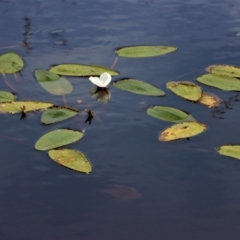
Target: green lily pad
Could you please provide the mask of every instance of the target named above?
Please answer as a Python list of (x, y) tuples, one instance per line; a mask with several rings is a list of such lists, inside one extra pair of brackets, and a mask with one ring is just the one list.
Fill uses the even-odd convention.
[(50, 150), (48, 153), (51, 159), (56, 162), (63, 166), (79, 172), (81, 172), (89, 174), (92, 170), (92, 168), (91, 164), (88, 160), (84, 154), (78, 151), (70, 149), (62, 149), (58, 150)]
[(52, 94), (57, 95), (62, 95), (71, 93), (73, 89), (72, 85), (67, 79), (56, 74), (45, 70), (44, 70), (39, 69), (35, 71), (35, 76), (36, 78), (40, 84), (44, 89)]
[(207, 68), (206, 70), (211, 73), (214, 74), (223, 76), (234, 77), (240, 78), (240, 67), (229, 65), (212, 65), (208, 67)]
[(62, 121), (75, 116), (77, 115), (79, 111), (76, 109), (75, 109), (68, 107), (52, 107), (54, 108), (50, 108), (44, 111), (42, 115), (41, 120), (42, 123), (48, 125), (46, 124), (51, 124)]
[(53, 106), (55, 104), (47, 102), (29, 101), (14, 101), (12, 102), (0, 103), (0, 112), (6, 113), (10, 113), (12, 114), (22, 112), (24, 107), (24, 112), (35, 111), (48, 108)]
[(213, 87), (218, 88), (222, 90), (229, 91), (240, 91), (240, 80), (237, 80), (239, 79), (233, 77), (223, 76), (212, 74), (206, 74), (197, 78), (197, 81), (202, 83), (203, 84)]
[(166, 87), (177, 95), (187, 100), (191, 101), (196, 102), (201, 98), (202, 94), (202, 89), (198, 85), (191, 82), (185, 81), (181, 81), (177, 82), (168, 82), (166, 85)]
[(1, 73), (12, 74), (18, 72), (23, 68), (24, 64), (22, 58), (17, 54), (13, 52), (10, 52), (0, 55), (0, 71)]
[(148, 114), (153, 117), (166, 121), (175, 122), (189, 121), (189, 117), (191, 120), (191, 121), (193, 120), (191, 116), (187, 113), (181, 110), (175, 108), (163, 106), (155, 106), (147, 109), (147, 114)]
[(200, 103), (209, 107), (210, 108), (215, 108), (220, 106), (222, 101), (217, 95), (210, 93), (203, 92), (202, 95), (202, 96), (199, 101)]
[(240, 160), (240, 145), (225, 145), (221, 146), (218, 150), (218, 153), (222, 155), (227, 156), (238, 159)]
[(159, 139), (161, 141), (170, 141), (184, 138), (188, 138), (196, 135), (201, 133), (207, 129), (205, 128), (207, 128), (205, 124), (203, 124), (196, 122), (182, 122), (184, 123), (180, 123), (173, 125), (165, 130), (160, 134)]
[(0, 101), (1, 103), (6, 102), (11, 102), (15, 100), (16, 99), (16, 95), (13, 94), (9, 92), (4, 91), (0, 91)]
[(49, 71), (59, 75), (68, 76), (84, 77), (89, 76), (98, 76), (105, 72), (107, 72), (111, 75), (114, 76), (119, 75), (119, 73), (111, 69), (100, 66), (94, 66), (79, 64), (61, 64), (51, 67)]
[(178, 50), (178, 48), (173, 46), (130, 46), (132, 47), (127, 47), (121, 48), (115, 51), (117, 55), (121, 57), (136, 58), (150, 57), (164, 55), (169, 53), (174, 52)]
[(140, 80), (134, 79), (124, 79), (116, 81), (113, 84), (113, 86), (119, 89), (130, 92), (144, 95), (155, 96), (163, 96), (166, 94), (160, 89), (156, 88), (156, 87), (145, 82)]
[(83, 137), (83, 133), (81, 131), (65, 129), (58, 129), (53, 131), (52, 131), (45, 134), (36, 142), (35, 147), (38, 150), (48, 150), (56, 148), (70, 144), (75, 142), (79, 140)]

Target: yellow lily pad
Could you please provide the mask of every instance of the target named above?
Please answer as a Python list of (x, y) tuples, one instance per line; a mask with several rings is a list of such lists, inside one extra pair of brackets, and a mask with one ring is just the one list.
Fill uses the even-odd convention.
[(215, 108), (220, 106), (222, 101), (217, 95), (210, 93), (203, 92), (202, 95), (202, 96), (199, 101), (200, 103), (209, 107), (210, 108)]
[(159, 139), (161, 141), (170, 141), (184, 138), (188, 138), (196, 135), (201, 133), (206, 130), (207, 126), (204, 124), (203, 124), (196, 122), (182, 122), (184, 123), (180, 123), (173, 125), (165, 130), (160, 134)]
[(92, 167), (91, 164), (84, 154), (78, 151), (70, 149), (60, 149), (58, 150), (50, 150), (48, 153), (51, 159), (56, 162), (63, 166), (79, 172), (87, 173), (88, 174), (92, 171)]
[(240, 159), (240, 145), (225, 145), (221, 146), (218, 150), (218, 153), (222, 155), (238, 159), (239, 161)]
[(207, 68), (206, 70), (211, 73), (214, 74), (223, 76), (234, 77), (240, 78), (240, 67), (231, 65), (212, 65), (208, 67)]

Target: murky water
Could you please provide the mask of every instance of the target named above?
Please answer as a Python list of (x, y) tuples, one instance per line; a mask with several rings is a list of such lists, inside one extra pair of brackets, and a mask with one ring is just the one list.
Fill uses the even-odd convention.
[[(0, 53), (11, 51), (19, 53), (25, 61), (25, 66), (17, 82), (14, 76), (7, 76), (9, 81), (15, 88), (19, 99), (29, 99), (52, 101), (56, 104), (64, 104), (61, 97), (50, 95), (34, 79), (34, 69), (47, 69), (54, 64), (72, 62), (110, 67), (115, 60), (114, 50), (121, 46), (149, 44), (174, 45), (179, 47), (179, 51), (165, 56), (143, 59), (129, 59), (119, 58), (114, 69), (120, 71), (122, 77), (131, 77), (147, 81), (165, 90), (168, 96), (161, 98), (147, 97), (120, 91), (110, 85), (111, 99), (107, 104), (95, 101), (89, 94), (92, 84), (85, 78), (68, 78), (74, 88), (72, 93), (66, 96), (68, 105), (79, 108), (82, 112), (78, 117), (52, 126), (41, 126), (40, 121), (41, 113), (30, 113), (25, 121), (19, 121), (20, 115), (1, 115), (0, 148), (1, 152), (0, 183), (0, 238), (6, 240), (43, 240), (59, 240), (130, 239), (174, 240), (189, 239), (199, 240), (206, 239), (231, 240), (240, 239), (239, 206), (240, 163), (236, 160), (218, 155), (214, 149), (221, 145), (231, 143), (240, 143), (239, 132), (239, 96), (235, 93), (225, 92), (205, 86), (203, 90), (215, 93), (231, 105), (231, 110), (223, 107), (222, 114), (198, 104), (194, 104), (177, 97), (165, 88), (166, 81), (175, 80), (185, 80), (194, 81), (208, 65), (219, 63), (239, 65), (240, 1), (220, 1), (194, 0), (190, 1), (130, 0), (53, 1), (2, 0), (0, 4)], [(48, 158), (47, 153), (34, 150), (34, 143), (44, 133), (61, 127), (86, 129), (84, 139), (70, 146), (85, 153), (93, 165), (93, 172), (89, 175), (79, 174), (59, 166)], [(171, 106), (187, 111), (199, 121), (208, 125), (208, 131), (191, 139), (165, 143), (157, 141), (158, 133), (171, 124), (150, 117), (145, 113), (147, 108), (158, 104)], [(86, 116), (84, 108), (90, 108), (99, 116), (89, 125), (84, 123)], [(9, 90), (1, 76), (0, 90)], [(116, 192), (110, 191), (115, 186)]]

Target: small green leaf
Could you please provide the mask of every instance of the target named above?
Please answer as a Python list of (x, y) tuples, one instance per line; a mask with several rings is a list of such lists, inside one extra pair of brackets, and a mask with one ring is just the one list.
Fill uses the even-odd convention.
[(51, 159), (56, 162), (63, 166), (71, 169), (76, 171), (83, 172), (88, 174), (92, 171), (92, 167), (90, 162), (88, 160), (84, 154), (78, 151), (70, 149), (61, 149), (59, 150), (50, 150), (48, 153)]
[(190, 115), (188, 114), (187, 113), (175, 108), (162, 106), (155, 106), (147, 109), (147, 114), (149, 114), (151, 116), (165, 121), (176, 122), (188, 121)]
[(83, 137), (83, 133), (81, 131), (65, 129), (56, 129), (58, 130), (51, 131), (44, 135), (36, 142), (35, 147), (38, 150), (49, 150), (55, 148), (56, 148), (67, 145), (68, 144), (73, 143), (79, 140)]
[(161, 141), (170, 141), (179, 139), (184, 138), (188, 138), (196, 135), (201, 133), (207, 129), (206, 125), (196, 122), (182, 122), (184, 123), (180, 123), (173, 125), (165, 130), (160, 134), (159, 139)]
[(202, 95), (202, 96), (199, 101), (200, 103), (209, 107), (210, 108), (215, 108), (220, 106), (222, 101), (217, 95), (210, 93), (203, 92)]
[(229, 65), (213, 65), (209, 66), (206, 70), (211, 73), (214, 74), (223, 76), (234, 77), (240, 78), (240, 67)]
[(227, 91), (240, 91), (240, 80), (237, 80), (239, 79), (233, 77), (223, 76), (212, 74), (206, 74), (197, 78), (197, 81), (209, 86), (221, 89)]
[(119, 73), (111, 69), (100, 66), (94, 66), (79, 64), (61, 64), (51, 67), (49, 71), (59, 75), (68, 76), (84, 77), (87, 76), (100, 76), (102, 73), (107, 72), (111, 75), (114, 76), (118, 75)]
[(28, 101), (14, 101), (12, 102), (0, 103), (0, 112), (6, 113), (10, 113), (12, 114), (22, 112), (22, 108), (24, 107), (24, 112), (35, 111), (48, 108), (53, 106), (55, 104), (47, 102)]
[(44, 111), (41, 118), (41, 122), (44, 124), (51, 124), (62, 121), (75, 116), (77, 115), (79, 111), (76, 109), (75, 109), (68, 107), (52, 107), (54, 108), (50, 108)]
[(0, 91), (0, 101), (1, 103), (6, 102), (11, 102), (15, 100), (16, 99), (16, 95), (13, 94), (9, 92), (4, 91)]
[(218, 149), (218, 153), (222, 155), (227, 156), (238, 159), (239, 161), (240, 159), (240, 145), (224, 145), (222, 146)]
[(173, 46), (134, 46), (130, 47), (126, 47), (116, 50), (116, 53), (118, 56), (132, 58), (137, 58), (150, 57), (164, 55), (169, 53), (174, 52), (178, 50), (178, 48)]
[(18, 72), (23, 68), (24, 64), (22, 58), (17, 54), (13, 52), (9, 52), (2, 55), (0, 55), (0, 71), (1, 73), (12, 74)]
[(160, 89), (156, 88), (156, 87), (145, 82), (140, 80), (134, 79), (124, 79), (116, 81), (113, 84), (113, 86), (119, 89), (130, 92), (144, 95), (155, 96), (163, 96), (166, 94)]
[(38, 68), (35, 72), (35, 76), (38, 82), (50, 82), (58, 80), (60, 77), (60, 76), (56, 74), (45, 70), (39, 69)]
[(168, 82), (166, 85), (166, 87), (177, 95), (187, 100), (191, 101), (196, 102), (201, 98), (202, 94), (202, 90), (198, 85), (191, 82), (185, 81), (181, 81), (177, 82)]

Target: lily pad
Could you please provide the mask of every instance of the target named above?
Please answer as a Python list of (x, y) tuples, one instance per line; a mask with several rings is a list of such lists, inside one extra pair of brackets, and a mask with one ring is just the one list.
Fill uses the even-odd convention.
[(16, 95), (13, 94), (9, 92), (4, 91), (0, 91), (0, 101), (1, 103), (6, 102), (11, 102), (15, 100), (16, 99)]
[(210, 66), (206, 69), (206, 70), (211, 73), (214, 74), (224, 76), (232, 77), (236, 77), (240, 78), (240, 67), (229, 65), (212, 65)]
[(6, 113), (10, 113), (12, 114), (22, 112), (23, 107), (24, 108), (24, 112), (35, 111), (43, 109), (46, 109), (53, 106), (55, 104), (48, 102), (28, 101), (14, 101), (12, 102), (0, 103), (0, 112)]
[(68, 76), (84, 77), (89, 76), (100, 76), (102, 73), (107, 72), (111, 75), (114, 76), (119, 75), (119, 73), (111, 69), (100, 66), (95, 66), (79, 64), (61, 64), (51, 67), (49, 71), (59, 75)]
[(210, 108), (215, 108), (220, 106), (222, 101), (217, 95), (210, 93), (203, 92), (202, 95), (201, 99), (198, 101), (204, 105), (208, 106)]
[(50, 108), (44, 111), (42, 115), (41, 120), (42, 123), (48, 125), (46, 124), (51, 124), (62, 121), (75, 116), (77, 115), (79, 111), (76, 109), (75, 109), (68, 107), (52, 107), (54, 108)]
[(203, 124), (196, 122), (182, 122), (184, 123), (179, 123), (172, 126), (163, 131), (160, 135), (159, 138), (160, 141), (170, 141), (184, 138), (188, 138), (196, 135), (201, 133), (207, 129), (205, 128), (207, 128), (205, 124)]
[(218, 153), (222, 155), (227, 156), (238, 159), (239, 161), (240, 159), (240, 145), (224, 145), (222, 146), (218, 149)]
[(113, 86), (119, 89), (130, 92), (144, 95), (155, 96), (163, 96), (166, 94), (160, 89), (156, 88), (156, 87), (145, 82), (140, 80), (134, 79), (124, 79), (116, 81), (113, 84)]
[(177, 95), (187, 100), (191, 101), (196, 102), (201, 98), (202, 94), (202, 89), (198, 85), (191, 82), (185, 81), (181, 81), (177, 82), (168, 82), (166, 85), (166, 87)]
[(179, 122), (186, 121), (188, 120), (190, 115), (183, 111), (175, 108), (163, 106), (155, 106), (147, 109), (147, 114), (148, 114), (153, 117), (166, 121), (175, 122)]
[(56, 148), (70, 144), (75, 142), (79, 140), (83, 137), (83, 133), (81, 131), (65, 129), (58, 129), (53, 131), (52, 131), (45, 134), (36, 142), (35, 147), (38, 150), (48, 150)]
[(0, 71), (1, 73), (12, 74), (18, 72), (23, 68), (24, 64), (22, 58), (17, 54), (13, 52), (10, 52), (0, 55)]
[(121, 48), (115, 51), (117, 55), (121, 57), (136, 58), (150, 57), (164, 55), (169, 53), (174, 52), (178, 50), (178, 48), (173, 46), (130, 46), (132, 47), (127, 47)]
[(78, 151), (70, 149), (62, 149), (58, 150), (50, 150), (48, 153), (51, 159), (56, 162), (63, 166), (79, 172), (81, 172), (89, 174), (92, 170), (92, 168), (91, 164), (88, 160), (84, 154)]
[(39, 69), (38, 68), (35, 72), (35, 76), (38, 82), (50, 82), (58, 80), (60, 77), (60, 76), (56, 74), (45, 70)]
[(239, 79), (233, 77), (223, 76), (212, 74), (206, 74), (197, 78), (197, 81), (209, 86), (221, 89), (227, 91), (240, 91), (240, 80), (237, 80)]

